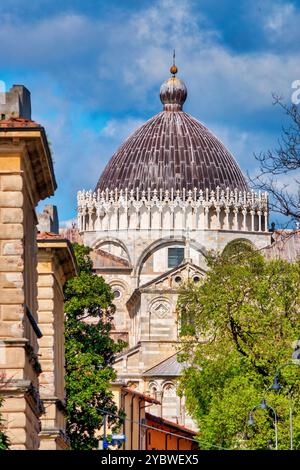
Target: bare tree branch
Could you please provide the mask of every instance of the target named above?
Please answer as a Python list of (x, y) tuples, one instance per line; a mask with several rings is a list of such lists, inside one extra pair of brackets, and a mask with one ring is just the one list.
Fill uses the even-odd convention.
[(250, 182), (253, 187), (257, 189), (267, 191), (270, 195), (270, 209), (275, 212), (283, 215), (295, 221), (300, 221), (300, 188), (299, 179), (291, 177), (291, 181), (299, 187), (295, 194), (290, 188), (290, 184), (280, 185), (277, 180), (276, 176), (281, 175), (287, 175), (300, 169), (300, 113), (298, 107), (294, 104), (289, 106), (282, 102), (280, 97), (273, 95), (274, 101), (274, 105), (279, 105), (290, 119), (292, 123), (287, 127), (283, 127), (281, 135), (279, 139), (277, 148), (263, 152), (254, 155), (259, 164), (259, 174), (253, 177), (248, 176)]

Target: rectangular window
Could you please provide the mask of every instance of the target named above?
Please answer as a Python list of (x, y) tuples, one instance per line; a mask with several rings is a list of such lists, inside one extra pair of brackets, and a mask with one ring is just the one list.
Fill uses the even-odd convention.
[(182, 262), (184, 258), (184, 248), (169, 248), (168, 251), (168, 268), (172, 268), (177, 266), (182, 263)]

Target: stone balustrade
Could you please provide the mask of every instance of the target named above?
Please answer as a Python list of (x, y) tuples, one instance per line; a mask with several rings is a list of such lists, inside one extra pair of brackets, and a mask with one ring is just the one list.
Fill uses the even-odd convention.
[(181, 190), (160, 191), (154, 190), (142, 191), (138, 189), (134, 190), (95, 191), (78, 191), (78, 226), (80, 232), (92, 231), (127, 230), (181, 230), (185, 229), (196, 230), (228, 230), (252, 232), (268, 232), (268, 196), (266, 192), (242, 191), (226, 189), (222, 191), (218, 186), (215, 191), (197, 189), (191, 190)]

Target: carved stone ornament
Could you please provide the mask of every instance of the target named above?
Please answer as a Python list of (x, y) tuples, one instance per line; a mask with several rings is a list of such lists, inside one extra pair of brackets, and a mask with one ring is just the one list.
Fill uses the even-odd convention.
[(168, 315), (170, 310), (170, 306), (169, 305), (166, 301), (160, 300), (158, 300), (152, 304), (150, 311), (150, 313), (158, 318), (166, 318)]

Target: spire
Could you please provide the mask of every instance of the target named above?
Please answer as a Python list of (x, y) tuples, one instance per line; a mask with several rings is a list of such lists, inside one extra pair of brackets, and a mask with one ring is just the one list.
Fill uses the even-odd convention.
[(177, 74), (178, 70), (178, 69), (175, 63), (175, 48), (173, 51), (173, 63), (171, 67), (170, 66), (170, 71), (173, 76), (174, 78), (176, 74)]

